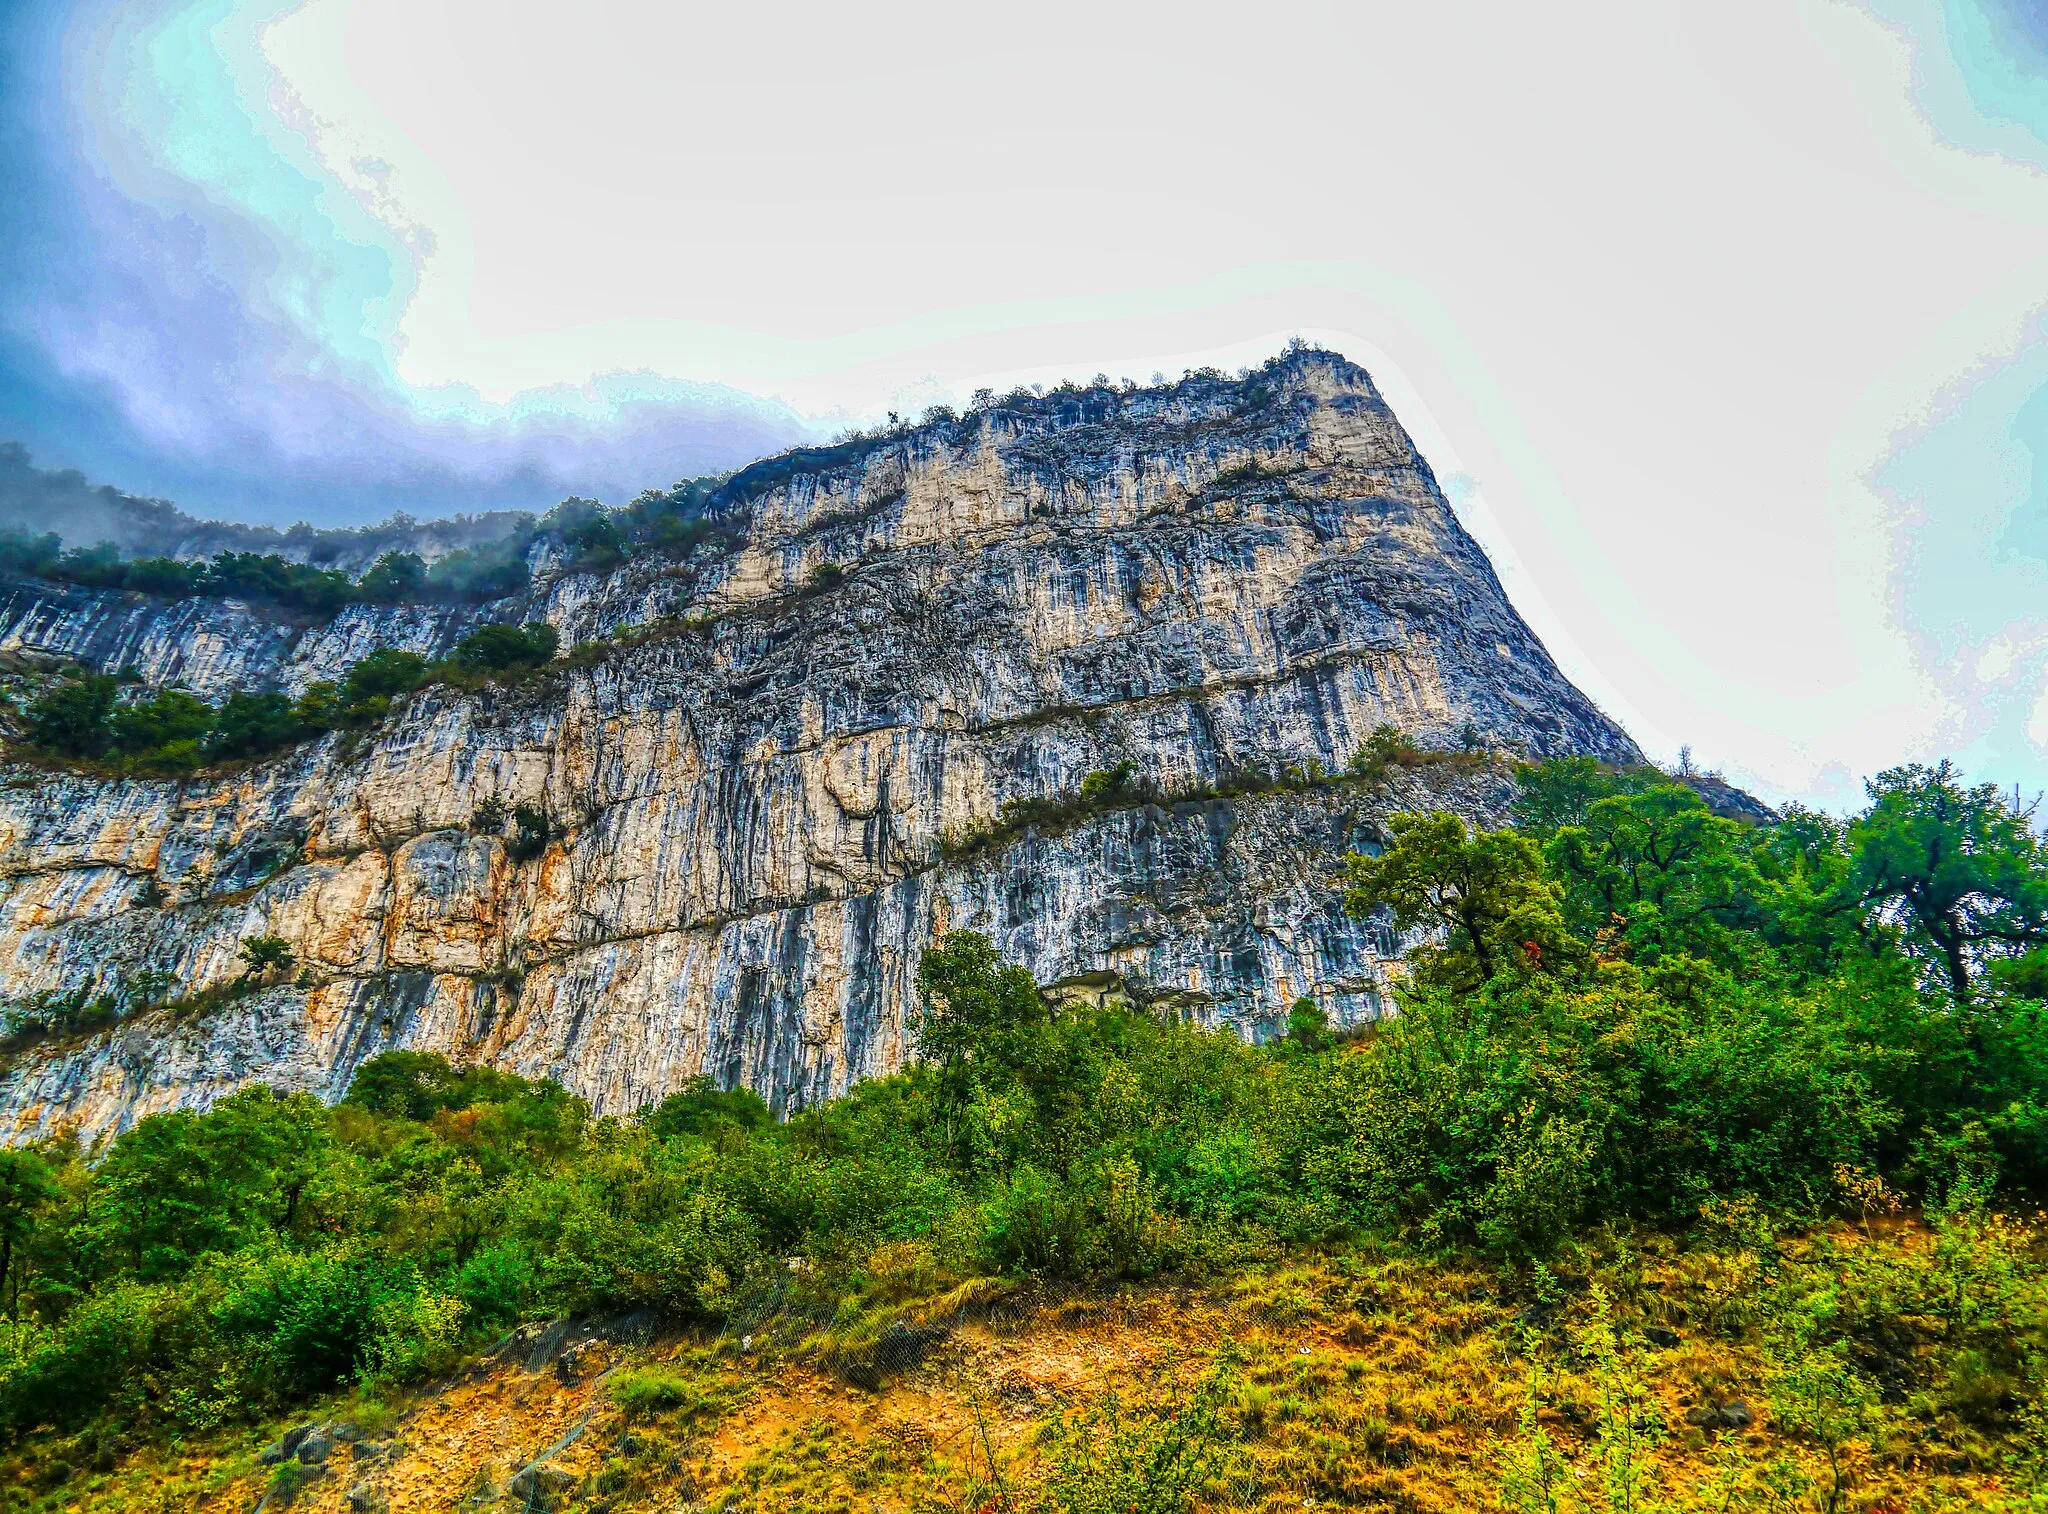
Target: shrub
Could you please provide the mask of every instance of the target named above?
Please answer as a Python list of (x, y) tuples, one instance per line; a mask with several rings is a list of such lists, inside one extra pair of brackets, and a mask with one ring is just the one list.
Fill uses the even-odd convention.
[(514, 808), (513, 815), (515, 833), (507, 849), (509, 856), (518, 861), (525, 861), (541, 856), (546, 850), (555, 833), (551, 818), (543, 806), (522, 803)]
[(749, 1088), (720, 1089), (708, 1076), (701, 1076), (691, 1079), (642, 1118), (647, 1130), (664, 1139), (685, 1135), (711, 1135), (724, 1128), (750, 1132), (768, 1126), (772, 1119), (767, 1104)]
[(118, 689), (116, 679), (102, 675), (87, 675), (61, 682), (40, 695), (28, 710), (30, 740), (38, 747), (64, 756), (91, 758), (104, 754), (112, 743), (108, 721), (113, 712)]
[(1412, 764), (1421, 754), (1410, 737), (1392, 724), (1383, 723), (1375, 727), (1366, 740), (1353, 754), (1349, 766), (1351, 772), (1370, 781), (1380, 781), (1392, 767)]
[(313, 734), (312, 724), (302, 719), (290, 701), (277, 692), (232, 692), (214, 717), (208, 748), (213, 756), (232, 758), (257, 756), (295, 743)]
[(174, 743), (183, 743), (195, 751), (199, 739), (207, 734), (215, 722), (214, 708), (183, 690), (163, 690), (150, 699), (117, 707), (108, 718), (108, 737), (114, 750), (125, 755), (138, 755)]
[(277, 976), (289, 970), (294, 960), (294, 953), (289, 943), (281, 937), (266, 934), (245, 939), (240, 943), (239, 955), (245, 967), (242, 976), (244, 982), (256, 981)]
[(1135, 761), (1123, 758), (1109, 769), (1092, 771), (1083, 778), (1079, 788), (1079, 798), (1085, 806), (1106, 806), (1130, 792), (1137, 772)]
[(531, 622), (522, 628), (500, 625), (484, 626), (464, 637), (454, 650), (455, 661), (466, 670), (478, 673), (500, 673), (542, 666), (554, 656), (559, 644), (559, 637), (554, 627), (543, 622)]

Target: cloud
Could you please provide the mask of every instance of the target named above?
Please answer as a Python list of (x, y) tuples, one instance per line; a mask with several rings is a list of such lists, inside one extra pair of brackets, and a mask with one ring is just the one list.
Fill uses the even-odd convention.
[(415, 283), (422, 235), (388, 227), (322, 175), (289, 126), (289, 96), (252, 43), (269, 7), (216, 3), (147, 9), (100, 0), (80, 7), (30, 6), (14, 15), (0, 68), (0, 178), (20, 212), (0, 241), (0, 429), (30, 439), (40, 451), (191, 506), (265, 520), (370, 520), (400, 508), (436, 513), (501, 505), (544, 506), (572, 491), (622, 499), (649, 485), (731, 467), (815, 433), (791, 410), (724, 385), (621, 372), (535, 387), (494, 403), (463, 384), (414, 389), (395, 376), (396, 323)]

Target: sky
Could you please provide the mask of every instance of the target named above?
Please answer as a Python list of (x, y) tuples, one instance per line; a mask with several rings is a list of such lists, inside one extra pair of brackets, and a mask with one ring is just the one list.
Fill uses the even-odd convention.
[(1050, 0), (1033, 8), (527, 0), (0, 0), (0, 430), (38, 460), (211, 516), (331, 524), (631, 494), (984, 386), (1254, 363), (1301, 334), (1369, 367), (1560, 664), (1661, 760), (1680, 750), (1773, 798), (1843, 808), (1883, 766), (1954, 754), (1970, 773), (2034, 793), (2048, 786), (2048, 16), (2018, 0), (1584, 0), (1572, 6), (1273, 1), (1250, 9)]

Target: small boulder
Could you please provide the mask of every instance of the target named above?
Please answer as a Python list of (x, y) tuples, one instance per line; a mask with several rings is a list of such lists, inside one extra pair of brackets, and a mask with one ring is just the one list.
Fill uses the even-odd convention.
[(1686, 1416), (1687, 1423), (1697, 1428), (1713, 1430), (1736, 1430), (1748, 1428), (1753, 1422), (1753, 1414), (1744, 1401), (1734, 1399), (1724, 1402), (1709, 1401), (1689, 1411)]
[(333, 1452), (338, 1442), (332, 1433), (324, 1425), (316, 1428), (301, 1440), (296, 1451), (297, 1459), (302, 1465), (315, 1466), (324, 1463)]
[(568, 1346), (555, 1360), (553, 1370), (559, 1381), (565, 1384), (572, 1385), (594, 1372), (602, 1370), (609, 1353), (604, 1343), (594, 1340), (586, 1340)]
[(576, 1485), (578, 1480), (575, 1475), (560, 1467), (546, 1461), (536, 1461), (521, 1469), (512, 1476), (507, 1485), (507, 1492), (530, 1509), (551, 1509), (556, 1507)]
[(347, 1495), (347, 1504), (353, 1514), (387, 1514), (390, 1504), (388, 1495), (368, 1482), (359, 1482), (350, 1489)]

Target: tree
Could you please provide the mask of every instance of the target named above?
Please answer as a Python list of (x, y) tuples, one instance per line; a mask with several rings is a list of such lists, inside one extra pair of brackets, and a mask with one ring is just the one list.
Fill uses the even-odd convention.
[(1971, 1001), (1977, 967), (1990, 958), (2018, 956), (2048, 943), (2048, 856), (2032, 828), (2031, 813), (1986, 784), (1967, 789), (1952, 765), (1945, 760), (1933, 768), (1911, 765), (1889, 770), (1866, 784), (1872, 806), (1851, 825), (1849, 839), (1853, 854), (1849, 885), (1857, 898), (1903, 928), (1907, 946), (1945, 980), (1952, 999), (1959, 1006)]
[(1694, 790), (1678, 784), (1652, 783), (1631, 792), (1619, 792), (1588, 802), (1577, 822), (1560, 827), (1543, 848), (1555, 874), (1567, 885), (1568, 912), (1576, 926), (1587, 933), (1619, 925), (1632, 945), (1652, 954), (1673, 949), (1711, 954), (1720, 928), (1757, 917), (1763, 884), (1748, 855), (1755, 828), (1714, 815)]
[[(216, 715), (209, 745), (213, 754), (227, 758), (253, 756), (301, 741), (311, 734), (310, 725), (283, 694), (275, 692), (238, 692), (231, 694)], [(332, 685), (315, 686), (331, 689)]]
[(20, 1286), (8, 1290), (17, 1250), (34, 1230), (37, 1215), (63, 1194), (48, 1160), (31, 1148), (0, 1149), (0, 1292), (7, 1293), (10, 1318), (16, 1314)]
[(417, 554), (390, 552), (383, 555), (364, 575), (357, 586), (357, 592), (365, 600), (387, 603), (419, 598), (428, 577), (425, 563)]
[(1558, 887), (1546, 876), (1542, 856), (1533, 841), (1513, 831), (1470, 831), (1459, 815), (1439, 810), (1425, 814), (1399, 814), (1390, 820), (1391, 843), (1379, 857), (1355, 854), (1345, 859), (1348, 910), (1358, 917), (1386, 907), (1398, 930), (1424, 929), (1444, 933), (1442, 943), (1418, 948), (1418, 972), (1452, 987), (1473, 989), (1506, 968), (1541, 969), (1573, 954), (1574, 946), (1563, 925)]
[(331, 1142), (325, 1113), (318, 1100), (304, 1093), (283, 1097), (260, 1085), (227, 1098), (203, 1115), (187, 1110), (148, 1116), (119, 1138), (95, 1175), (90, 1232), (112, 1259), (120, 1259), (144, 1281), (182, 1276), (199, 1255), (230, 1250), (292, 1225), (303, 1189), (319, 1169)]
[(368, 1060), (356, 1072), (343, 1102), (380, 1115), (424, 1122), (440, 1111), (467, 1109), (478, 1103), (500, 1103), (534, 1094), (535, 1086), (516, 1076), (481, 1066), (458, 1070), (438, 1053), (393, 1049)]
[[(321, 685), (310, 685), (299, 702), (299, 715), (310, 724), (367, 724), (384, 718), (393, 699), (418, 689), (427, 679), (428, 660), (417, 653), (388, 648), (375, 651), (350, 666), (337, 693), (329, 697)], [(323, 691), (316, 700), (315, 689)]]
[(257, 981), (289, 969), (294, 961), (294, 953), (289, 943), (279, 936), (266, 934), (246, 939), (240, 943), (239, 956), (245, 965), (242, 977), (244, 983)]
[(1516, 765), (1517, 795), (1512, 808), (1516, 828), (1544, 837), (1566, 826), (1582, 825), (1593, 802), (1618, 794), (1638, 792), (1659, 776), (1653, 769), (1613, 771), (1589, 756), (1574, 756)]
[(1331, 1039), (1327, 1012), (1312, 997), (1302, 996), (1295, 1001), (1288, 1018), (1287, 1042), (1293, 1047), (1302, 1051), (1313, 1052), (1327, 1048)]
[(652, 1110), (643, 1113), (642, 1122), (654, 1135), (666, 1139), (682, 1135), (710, 1135), (727, 1128), (750, 1132), (772, 1124), (772, 1114), (760, 1096), (748, 1088), (720, 1089), (710, 1077), (701, 1075), (691, 1079)]
[(178, 742), (196, 742), (206, 734), (215, 721), (215, 711), (207, 704), (184, 690), (166, 689), (147, 700), (115, 709), (108, 720), (109, 738), (114, 749), (126, 755), (137, 755)]
[(1021, 967), (1001, 965), (993, 943), (980, 933), (954, 930), (924, 952), (918, 972), (920, 1003), (912, 1024), (917, 1054), (936, 1069), (938, 1101), (943, 1112), (947, 1145), (955, 1144), (958, 1120), (980, 1093), (1009, 1090), (1041, 1060), (1050, 1011), (1032, 975)]
[(913, 1028), (919, 1057), (937, 1066), (943, 1083), (956, 1078), (977, 1062), (1016, 1060), (1010, 1051), (1019, 1036), (1045, 1023), (1049, 1017), (1045, 1002), (1031, 973), (1020, 967), (1001, 965), (992, 941), (977, 932), (953, 931), (923, 953), (918, 974), (920, 1004)]
[(113, 711), (118, 687), (117, 680), (106, 675), (90, 675), (66, 681), (45, 692), (29, 709), (30, 740), (38, 747), (73, 757), (97, 757), (106, 752), (110, 741), (108, 721)]
[(554, 627), (543, 622), (531, 622), (522, 628), (500, 625), (484, 626), (464, 637), (454, 649), (455, 660), (466, 669), (477, 672), (501, 672), (542, 666), (552, 658), (559, 644), (559, 636)]

